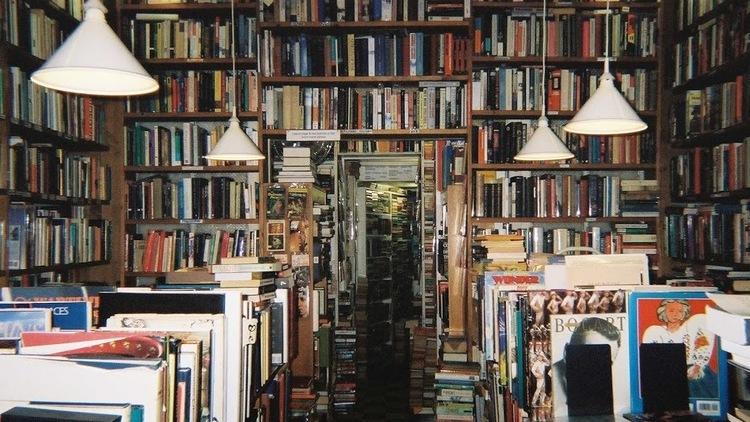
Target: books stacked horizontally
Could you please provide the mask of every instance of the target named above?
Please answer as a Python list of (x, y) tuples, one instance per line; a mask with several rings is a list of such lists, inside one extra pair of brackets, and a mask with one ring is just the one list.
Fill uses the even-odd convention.
[(334, 353), (336, 365), (334, 374), (335, 378), (333, 384), (333, 409), (336, 414), (350, 414), (354, 412), (357, 385), (356, 380), (356, 331), (352, 329), (348, 329), (336, 328), (334, 332)]
[[(738, 394), (747, 394), (747, 381), (750, 377), (750, 295), (744, 294), (732, 294), (710, 293), (708, 295), (714, 303), (714, 307), (706, 307), (706, 328), (719, 336), (721, 349), (731, 354), (731, 358), (729, 360), (731, 371), (735, 372), (740, 391)], [(741, 399), (736, 401), (736, 407), (730, 411), (727, 415), (729, 421), (750, 421), (750, 408), (746, 406), (746, 402)]]
[(488, 260), (487, 268), (493, 270), (526, 270), (526, 251), (524, 241), (524, 236), (520, 235), (491, 234), (482, 236), (476, 238), (477, 246), (474, 251), (475, 257)]
[(283, 183), (315, 182), (315, 178), (312, 171), (310, 155), (310, 148), (294, 147), (285, 147), (283, 150), (283, 164), (282, 169), (278, 175), (278, 182)]
[(411, 341), (410, 382), (410, 387), (409, 404), (413, 414), (432, 414), (435, 400), (435, 394), (434, 385), (437, 362), (437, 346), (436, 333), (434, 328), (412, 327), (411, 331), (412, 343)]
[(642, 253), (648, 256), (650, 269), (654, 269), (658, 268), (658, 260), (657, 237), (654, 227), (649, 227), (648, 223), (620, 223), (615, 225), (615, 229), (618, 237), (622, 242), (620, 252), (624, 254), (631, 253)]
[(659, 188), (657, 180), (621, 180), (620, 187), (620, 198), (621, 202), (620, 209), (622, 217), (655, 217), (659, 216), (657, 202), (659, 198)]
[(274, 300), (276, 287), (275, 282), (276, 272), (281, 271), (282, 265), (273, 258), (269, 257), (228, 257), (221, 259), (220, 264), (211, 265), (209, 269), (221, 288), (241, 289), (244, 294), (250, 296), (254, 300)]
[(474, 383), (479, 381), (479, 364), (472, 362), (461, 363), (453, 362), (443, 364), (435, 376), (435, 387), (437, 391), (436, 421), (454, 421), (461, 420), (474, 421)]

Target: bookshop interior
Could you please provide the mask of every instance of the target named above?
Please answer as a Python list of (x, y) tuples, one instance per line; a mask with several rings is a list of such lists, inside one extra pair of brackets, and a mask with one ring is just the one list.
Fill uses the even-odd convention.
[(283, 422), (416, 421), (421, 422), (750, 421), (750, 0), (1, 0), (0, 17), (0, 422)]

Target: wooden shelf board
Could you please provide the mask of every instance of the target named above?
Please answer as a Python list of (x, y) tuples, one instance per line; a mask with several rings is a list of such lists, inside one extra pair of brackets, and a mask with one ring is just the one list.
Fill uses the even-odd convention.
[(6, 51), (8, 55), (8, 64), (16, 66), (28, 72), (35, 70), (44, 63), (44, 59), (34, 56), (29, 52), (18, 46), (11, 44), (6, 41), (0, 42), (0, 47)]
[[(179, 3), (157, 4), (123, 4), (119, 5), (120, 12), (130, 13), (134, 13), (138, 12), (143, 13), (157, 13), (169, 11), (170, 12), (202, 13), (211, 12), (224, 12), (229, 13), (232, 5), (228, 2), (223, 3)], [(235, 3), (235, 10), (239, 12), (248, 11), (255, 11), (258, 5), (257, 2), (244, 2), (240, 3)]]
[(8, 270), (8, 276), (14, 276), (30, 274), (38, 274), (48, 272), (54, 272), (65, 271), (75, 269), (109, 264), (110, 261), (106, 260), (96, 261), (81, 263), (62, 264), (42, 267), (34, 267), (27, 269), (14, 269)]
[[(526, 118), (539, 118), (541, 111), (539, 110), (472, 110), (472, 116), (475, 118), (505, 118), (509, 119)], [(548, 119), (568, 119), (573, 117), (578, 112), (577, 111), (548, 111), (547, 114)], [(641, 111), (637, 114), (642, 117), (657, 117), (656, 111)]]
[(716, 146), (723, 143), (730, 142), (740, 141), (750, 133), (750, 120), (725, 128), (693, 135), (685, 139), (681, 139), (669, 144), (673, 148), (683, 148), (706, 147)]
[(672, 197), (672, 202), (677, 203), (689, 203), (704, 202), (708, 203), (713, 202), (719, 202), (728, 201), (735, 202), (738, 200), (750, 198), (750, 188), (740, 189), (740, 190), (693, 195), (680, 197)]
[(110, 201), (90, 199), (66, 197), (58, 195), (52, 195), (39, 193), (25, 192), (12, 190), (8, 190), (5, 192), (11, 201), (24, 202), (31, 202), (43, 204), (58, 205), (108, 205)]
[[(485, 8), (498, 9), (531, 8), (540, 8), (544, 7), (542, 2), (533, 2), (529, 1), (511, 2), (476, 1), (472, 1), (470, 5), (474, 8), (487, 9)], [(606, 3), (598, 1), (590, 1), (588, 2), (552, 2), (547, 5), (548, 9), (570, 8), (579, 9), (606, 9)], [(610, 2), (610, 9), (619, 9), (627, 7), (636, 9), (657, 9), (661, 6), (659, 2)]]
[(673, 94), (681, 94), (688, 90), (695, 89), (700, 89), (706, 86), (722, 82), (744, 73), (750, 65), (750, 52), (746, 52), (732, 60), (716, 67), (705, 73), (697, 76), (680, 85), (676, 86), (672, 89)]
[(656, 164), (627, 164), (595, 163), (592, 164), (582, 163), (510, 163), (508, 164), (473, 164), (472, 169), (478, 171), (497, 170), (495, 171), (512, 170), (539, 170), (562, 171), (595, 170), (655, 170)]
[(420, 29), (446, 30), (469, 29), (469, 21), (464, 20), (460, 21), (368, 21), (346, 22), (263, 22), (259, 23), (259, 30), (310, 30), (341, 30), (339, 29), (369, 31), (376, 30), (399, 29), (419, 30)]
[[(209, 66), (218, 67), (226, 67), (231, 68), (232, 62), (231, 58), (171, 58), (149, 59), (139, 59), (140, 63), (145, 67), (163, 67), (184, 68), (205, 67)], [(251, 66), (258, 62), (256, 58), (237, 58), (236, 63), (240, 69), (244, 66)]]
[(352, 77), (346, 76), (333, 76), (329, 77), (321, 76), (261, 77), (261, 83), (274, 84), (319, 84), (323, 83), (346, 84), (366, 84), (389, 83), (403, 83), (416, 84), (420, 82), (431, 82), (450, 81), (467, 82), (469, 77), (465, 74), (448, 76), (442, 75), (416, 76), (356, 76)]
[[(475, 65), (480, 64), (537, 64), (541, 67), (541, 56), (512, 57), (504, 56), (473, 56), (472, 61)], [(576, 65), (583, 65), (588, 67), (594, 64), (602, 63), (602, 59), (595, 57), (547, 57), (547, 64), (553, 66), (567, 65), (571, 66)], [(658, 64), (658, 59), (655, 57), (630, 57), (629, 56), (610, 59), (610, 66), (653, 66)]]
[(44, 144), (70, 151), (83, 152), (101, 152), (109, 150), (109, 146), (97, 143), (96, 142), (73, 137), (41, 126), (19, 121), (12, 118), (9, 122), (9, 131), (11, 135), (16, 135), (22, 137), (27, 143), (35, 145)]
[(697, 265), (703, 266), (704, 265), (713, 265), (720, 266), (733, 267), (737, 270), (744, 270), (742, 271), (750, 270), (750, 264), (746, 263), (739, 263), (725, 262), (713, 260), (692, 260), (672, 257), (668, 257), (672, 262), (674, 264), (680, 264), (680, 266)]
[(259, 224), (259, 220), (257, 219), (157, 219), (135, 220), (129, 219), (125, 221), (125, 225), (144, 225), (167, 224), (171, 225), (190, 224), (202, 224), (206, 225), (215, 224)]
[(162, 277), (166, 276), (167, 272), (125, 272), (124, 275), (126, 277)]
[(498, 223), (512, 223), (516, 222), (543, 223), (624, 223), (646, 221), (654, 220), (658, 217), (518, 217), (508, 218), (476, 217), (471, 217), (471, 223), (485, 224)]
[[(459, 129), (397, 129), (383, 130), (353, 129), (349, 130), (341, 129), (341, 138), (372, 137), (463, 137), (467, 136), (467, 128), (461, 128)], [(287, 131), (286, 129), (263, 129), (261, 135), (272, 137), (278, 137), (285, 136)]]
[(209, 173), (238, 172), (259, 172), (259, 166), (236, 166), (231, 166), (125, 166), (123, 170), (127, 173), (196, 173), (200, 172)]
[[(176, 120), (183, 121), (198, 120), (202, 121), (223, 120), (227, 120), (231, 117), (231, 113), (227, 112), (160, 112), (156, 113), (140, 112), (129, 112), (124, 114), (125, 121), (132, 121), (136, 120), (149, 121), (165, 121)], [(237, 117), (243, 120), (258, 120), (258, 112), (239, 112)]]

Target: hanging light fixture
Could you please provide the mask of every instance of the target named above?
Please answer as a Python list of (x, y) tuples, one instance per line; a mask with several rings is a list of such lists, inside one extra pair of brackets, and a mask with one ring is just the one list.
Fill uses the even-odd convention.
[(600, 79), (600, 83), (597, 89), (576, 114), (563, 128), (566, 132), (588, 135), (615, 135), (639, 132), (647, 129), (648, 125), (643, 122), (614, 84), (614, 79), (609, 70), (609, 38), (610, 2), (607, 0), (606, 6), (605, 29), (605, 45), (604, 72)]
[(87, 0), (84, 6), (84, 19), (65, 41), (43, 65), (31, 75), (32, 82), (51, 89), (80, 94), (102, 96), (127, 96), (147, 94), (158, 90), (158, 83), (145, 70), (106, 22), (105, 15), (107, 10), (100, 0)]
[(236, 64), (235, 41), (235, 31), (234, 0), (231, 3), (231, 46), (233, 83), (231, 84), (232, 96), (232, 115), (229, 121), (229, 127), (224, 133), (212, 150), (204, 158), (210, 160), (240, 161), (265, 159), (265, 155), (241, 128), (236, 113), (236, 104), (237, 100), (236, 91)]
[(546, 116), (546, 74), (547, 36), (547, 13), (546, 0), (543, 0), (543, 14), (544, 24), (542, 27), (543, 46), (542, 63), (542, 107), (541, 115), (538, 121), (537, 126), (529, 140), (513, 159), (518, 161), (547, 161), (568, 159), (574, 156), (557, 136), (549, 127), (548, 120)]

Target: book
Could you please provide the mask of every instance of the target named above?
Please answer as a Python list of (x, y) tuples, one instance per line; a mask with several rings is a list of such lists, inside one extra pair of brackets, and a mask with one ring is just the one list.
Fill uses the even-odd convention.
[(73, 411), (26, 407), (19, 406), (6, 411), (0, 414), (3, 421), (18, 422), (51, 422), (63, 420), (73, 422), (77, 421), (94, 422), (117, 422), (122, 420), (121, 416), (117, 415), (93, 413), (81, 410)]
[(725, 353), (720, 350), (718, 336), (709, 330), (707, 316), (712, 302), (706, 295), (706, 291), (665, 291), (659, 292), (633, 291), (629, 298), (631, 347), (630, 351), (631, 395), (631, 412), (638, 413), (643, 412), (643, 398), (639, 389), (639, 348), (642, 343), (683, 343), (686, 351), (687, 374), (689, 386), (689, 397), (690, 409), (716, 420), (724, 419), (728, 408), (727, 359)]
[(90, 302), (84, 300), (80, 301), (54, 301), (44, 302), (40, 301), (28, 302), (15, 301), (11, 302), (0, 302), (0, 309), (5, 309), (44, 308), (52, 310), (52, 319), (51, 323), (53, 328), (63, 330), (90, 330), (92, 326), (92, 306)]
[(706, 326), (709, 331), (716, 334), (722, 338), (741, 345), (746, 345), (750, 344), (750, 317), (730, 313), (709, 305), (706, 309)]
[(29, 331), (50, 331), (52, 327), (52, 309), (46, 308), (40, 308), (36, 309), (0, 309), (0, 338), (20, 338), (23, 333)]

